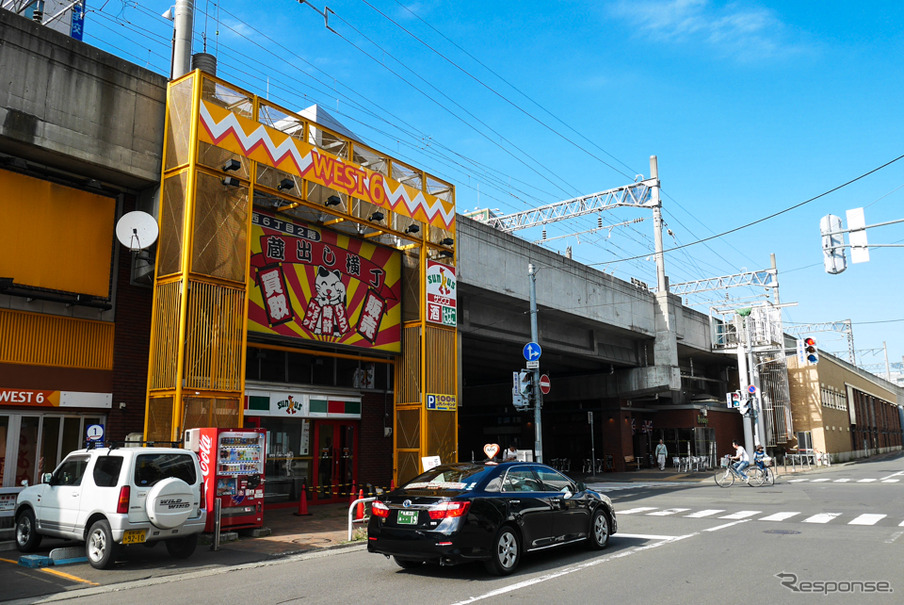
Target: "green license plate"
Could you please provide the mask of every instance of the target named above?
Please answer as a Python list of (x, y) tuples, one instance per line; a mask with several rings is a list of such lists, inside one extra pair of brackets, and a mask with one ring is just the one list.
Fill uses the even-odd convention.
[(123, 537), (123, 544), (129, 544), (144, 543), (146, 540), (145, 530), (125, 530)]
[(417, 523), (418, 511), (414, 511), (400, 510), (397, 517), (397, 523), (401, 525), (416, 525)]

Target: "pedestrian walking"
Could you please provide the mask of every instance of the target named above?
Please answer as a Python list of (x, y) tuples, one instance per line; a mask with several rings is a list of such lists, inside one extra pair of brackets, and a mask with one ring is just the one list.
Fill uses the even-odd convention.
[(668, 453), (667, 448), (664, 444), (663, 440), (661, 438), (658, 444), (655, 449), (655, 453), (660, 469), (660, 470), (664, 470)]

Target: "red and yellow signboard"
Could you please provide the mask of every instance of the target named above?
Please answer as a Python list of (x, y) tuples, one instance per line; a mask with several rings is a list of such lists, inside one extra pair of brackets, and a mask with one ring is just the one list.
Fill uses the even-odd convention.
[(336, 232), (282, 219), (266, 213), (254, 212), (252, 222), (251, 292), (249, 299), (249, 331), (392, 352), (401, 351), (401, 308), (400, 295), (401, 255), (396, 251)]

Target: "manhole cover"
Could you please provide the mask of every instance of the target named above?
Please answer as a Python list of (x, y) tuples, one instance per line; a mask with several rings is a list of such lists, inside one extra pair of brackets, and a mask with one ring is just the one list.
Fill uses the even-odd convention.
[(793, 530), (779, 529), (775, 529), (773, 530), (766, 530), (762, 533), (772, 534), (787, 535), (800, 534), (801, 532)]

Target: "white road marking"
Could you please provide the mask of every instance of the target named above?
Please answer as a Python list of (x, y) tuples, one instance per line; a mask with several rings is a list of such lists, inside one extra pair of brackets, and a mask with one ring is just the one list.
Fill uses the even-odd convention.
[(715, 527), (702, 530), (708, 532), (712, 532), (720, 530), (729, 527), (750, 521), (749, 519), (745, 519), (741, 520), (735, 521), (728, 523)]
[(657, 507), (638, 507), (622, 511), (617, 511), (618, 516), (634, 514), (649, 511), (656, 510)]
[(900, 481), (899, 479), (881, 479), (881, 482), (886, 483), (896, 483)]
[(882, 514), (862, 514), (857, 517), (848, 523), (850, 525), (873, 525), (888, 515)]
[(823, 524), (831, 521), (841, 515), (843, 513), (820, 513), (807, 518), (802, 521), (808, 523), (819, 523)]
[(893, 477), (904, 475), (904, 471), (899, 471), (897, 472), (882, 478), (882, 480), (889, 479)]
[(781, 512), (770, 515), (757, 519), (760, 521), (783, 521), (792, 517), (800, 514), (800, 512)]
[(646, 545), (637, 547), (606, 557), (592, 560), (582, 564), (563, 569), (535, 578), (510, 585), (451, 604), (453, 605), (465, 605), (478, 601), (506, 594), (524, 588), (558, 578), (614, 560), (626, 557), (647, 550), (655, 548), (699, 535), (700, 534), (696, 532), (688, 535), (669, 537), (661, 541)]
[(760, 513), (762, 511), (741, 511), (727, 515), (721, 516), (718, 518), (725, 519), (745, 519), (752, 516)]
[(800, 478), (798, 479), (793, 479), (786, 481), (789, 483), (791, 483), (804, 482), (809, 480), (805, 478)]
[(899, 525), (899, 527), (904, 527), (904, 521), (902, 521)]
[(904, 535), (904, 532), (896, 532), (893, 534), (887, 539), (885, 541), (886, 544), (890, 544), (894, 542), (902, 535)]
[(718, 513), (725, 512), (725, 509), (707, 509), (702, 511), (697, 512), (684, 516), (690, 518), (701, 518), (709, 516)]
[(830, 478), (818, 478), (820, 479), (815, 479), (810, 482), (814, 483), (827, 482), (831, 480)]
[(840, 483), (844, 483), (849, 482), (852, 480), (849, 478), (843, 478), (841, 479), (837, 479), (832, 482)]
[(655, 512), (646, 513), (651, 516), (667, 516), (672, 515), (690, 510), (689, 508), (673, 508), (669, 509), (666, 509)]
[(875, 482), (878, 480), (874, 478), (864, 478), (866, 479), (861, 479), (856, 482), (861, 483), (866, 483)]
[(616, 535), (620, 538), (640, 539), (651, 540), (668, 540), (673, 538), (676, 536), (663, 535), (641, 534), (628, 534), (620, 532)]

